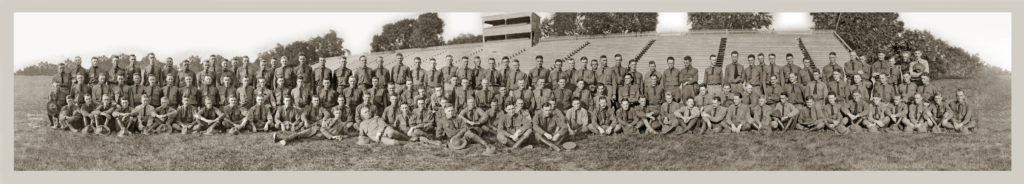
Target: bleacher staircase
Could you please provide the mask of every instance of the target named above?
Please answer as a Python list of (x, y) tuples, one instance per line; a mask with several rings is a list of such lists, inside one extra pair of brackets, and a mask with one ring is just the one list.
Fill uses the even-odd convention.
[(651, 39), (644, 47), (636, 56), (633, 60), (640, 62), (639, 60), (650, 48), (656, 41), (656, 39)]
[(580, 51), (585, 48), (589, 45), (590, 45), (590, 42), (588, 41), (582, 44), (574, 50), (572, 51), (568, 54), (562, 59), (566, 59), (571, 58)]
[(723, 66), (724, 57), (725, 55), (727, 42), (727, 38), (726, 37), (722, 37), (724, 38), (721, 38), (720, 45), (716, 61), (715, 62), (714, 66), (720, 67)]
[(804, 58), (810, 58), (809, 61), (811, 62), (807, 63), (804, 63), (804, 66), (807, 66), (812, 67), (812, 71), (818, 71), (818, 67), (816, 67), (814, 62), (813, 59), (810, 54), (807, 50), (802, 38), (798, 38), (799, 47), (803, 54)]

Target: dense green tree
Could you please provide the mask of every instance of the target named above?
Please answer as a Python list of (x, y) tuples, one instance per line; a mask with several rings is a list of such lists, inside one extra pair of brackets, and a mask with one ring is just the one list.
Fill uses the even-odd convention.
[(541, 31), (543, 36), (563, 36), (586, 35), (624, 33), (631, 33), (655, 31), (658, 22), (657, 13), (651, 12), (627, 12), (617, 13), (595, 12), (557, 12), (550, 18), (546, 18), (541, 21)]
[(920, 50), (924, 53), (924, 58), (930, 61), (932, 75), (938, 77), (969, 77), (980, 74), (1007, 74), (1005, 70), (996, 68), (983, 62), (977, 54), (971, 54), (959, 47), (951, 45), (936, 37), (926, 30), (912, 30), (904, 28), (904, 24), (899, 18), (899, 14), (892, 12), (864, 13), (838, 12), (828, 12), (824, 13), (811, 13), (814, 29), (825, 29), (834, 30), (849, 46), (853, 50), (863, 55), (872, 56), (879, 52), (894, 55), (900, 52)]
[(438, 17), (437, 13), (425, 13), (420, 15), (415, 19), (403, 19), (396, 22), (387, 24), (382, 27), (382, 32), (373, 37), (371, 43), (371, 48), (373, 52), (382, 51), (395, 50), (413, 48), (421, 48), (441, 45), (444, 43), (442, 37), (444, 24), (443, 20)]
[(446, 45), (460, 44), (471, 43), (478, 43), (482, 42), (483, 39), (482, 35), (478, 35), (466, 33), (462, 33), (464, 34), (460, 34), (451, 40), (446, 43)]
[(773, 16), (767, 12), (688, 12), (688, 18), (692, 30), (726, 29), (741, 30), (756, 30), (769, 28), (773, 22)]

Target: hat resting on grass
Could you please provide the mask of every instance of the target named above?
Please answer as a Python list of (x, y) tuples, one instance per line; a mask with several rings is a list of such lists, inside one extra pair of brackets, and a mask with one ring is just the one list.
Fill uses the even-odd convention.
[(577, 146), (577, 144), (573, 142), (566, 142), (562, 144), (562, 147), (566, 149), (567, 150), (572, 150), (576, 148)]
[(465, 148), (467, 146), (467, 142), (464, 137), (459, 137), (457, 138), (453, 138), (449, 140), (448, 144), (448, 148), (455, 150), (457, 150)]

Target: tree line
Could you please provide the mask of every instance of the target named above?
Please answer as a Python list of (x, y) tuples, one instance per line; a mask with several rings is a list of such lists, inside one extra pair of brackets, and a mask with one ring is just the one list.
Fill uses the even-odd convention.
[[(894, 12), (870, 13), (829, 12), (825, 13), (816, 12), (811, 14), (814, 29), (822, 29), (835, 30), (853, 50), (870, 57), (879, 52), (892, 54), (904, 51), (919, 50), (924, 51), (926, 59), (930, 61), (932, 73), (945, 77), (969, 77), (980, 74), (1008, 74), (1009, 72), (986, 63), (976, 54), (971, 54), (959, 47), (951, 45), (936, 37), (926, 30), (916, 30), (904, 28), (904, 24), (899, 18), (899, 14)], [(541, 37), (634, 33), (655, 31), (658, 23), (658, 14), (654, 12), (619, 12), (615, 13), (593, 12), (557, 12), (541, 21)], [(384, 25), (381, 32), (373, 37), (370, 48), (375, 52), (456, 44), (475, 43), (482, 42), (482, 35), (463, 33), (448, 41), (444, 41), (442, 37), (445, 22), (435, 13), (424, 13), (413, 19), (404, 19)], [(288, 56), (290, 60), (289, 66), (297, 64), (296, 56), (301, 55), (307, 56), (307, 61), (315, 61), (322, 57), (329, 57), (351, 54), (342, 45), (343, 41), (333, 29), (327, 33), (307, 40), (296, 41), (286, 45), (278, 44), (272, 49), (259, 53), (258, 59), (268, 59)], [(730, 29), (735, 30), (770, 30), (773, 22), (773, 14), (766, 12), (689, 12), (688, 19), (692, 30)], [(55, 73), (56, 65), (50, 63), (43, 62), (17, 71), (15, 75), (49, 75)], [(101, 66), (110, 66), (109, 58), (101, 56)], [(87, 63), (89, 58), (83, 58)]]

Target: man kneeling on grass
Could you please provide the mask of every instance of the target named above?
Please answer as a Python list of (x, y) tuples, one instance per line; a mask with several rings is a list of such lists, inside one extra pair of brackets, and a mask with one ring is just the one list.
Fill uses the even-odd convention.
[(277, 143), (283, 146), (289, 142), (301, 139), (316, 138), (325, 138), (329, 140), (337, 140), (339, 141), (343, 139), (344, 130), (348, 128), (343, 120), (342, 112), (342, 108), (334, 108), (331, 110), (333, 115), (331, 118), (327, 118), (321, 121), (313, 123), (310, 127), (302, 131), (289, 135), (283, 136), (279, 139), (276, 132), (272, 134), (272, 140)]

